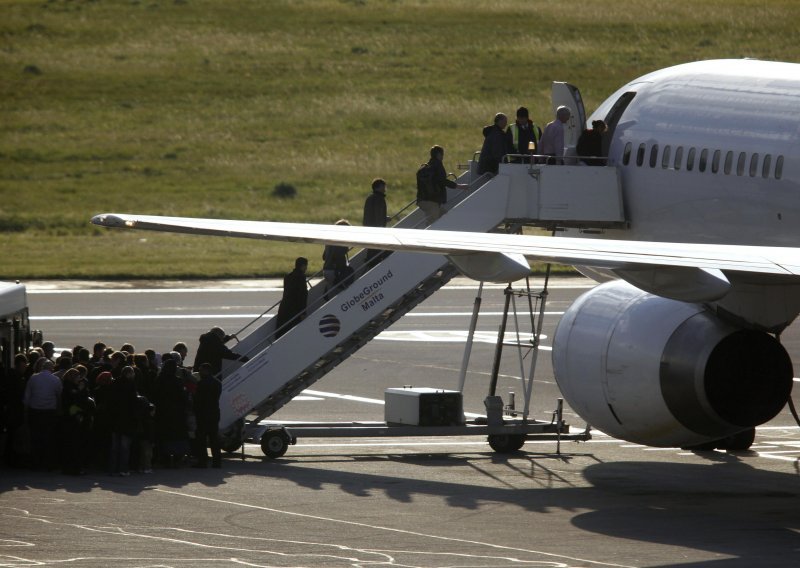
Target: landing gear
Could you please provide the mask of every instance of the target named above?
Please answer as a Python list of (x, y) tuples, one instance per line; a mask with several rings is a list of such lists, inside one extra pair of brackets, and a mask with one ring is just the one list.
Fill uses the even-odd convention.
[(286, 452), (290, 443), (290, 438), (284, 429), (272, 429), (265, 432), (261, 438), (261, 448), (263, 453), (268, 457), (274, 459), (282, 457)]
[(526, 437), (524, 434), (504, 434), (500, 435), (488, 435), (488, 442), (490, 446), (495, 452), (503, 454), (512, 453), (521, 449), (524, 444)]
[(748, 450), (753, 443), (755, 438), (755, 428), (750, 428), (719, 441), (717, 448), (734, 451), (743, 451)]
[(716, 449), (732, 451), (747, 451), (753, 443), (755, 438), (755, 428), (751, 428), (719, 440), (717, 440), (681, 448), (692, 451), (712, 451)]

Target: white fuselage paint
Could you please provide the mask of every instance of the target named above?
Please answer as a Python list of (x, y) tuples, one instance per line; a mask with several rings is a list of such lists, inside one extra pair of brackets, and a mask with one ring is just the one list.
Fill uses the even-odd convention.
[[(628, 93), (635, 93), (610, 136), (608, 164), (620, 170), (626, 215), (630, 223), (628, 229), (609, 229), (598, 235), (582, 235), (576, 230), (566, 231), (564, 236), (585, 236), (591, 238), (717, 244), (797, 247), (800, 239), (800, 64), (745, 60), (726, 60), (691, 63), (657, 71), (635, 80), (617, 91), (593, 113), (588, 121), (611, 118), (613, 106)], [(779, 329), (790, 323), (800, 311), (800, 288), (794, 278), (728, 273), (733, 289), (717, 304), (741, 319), (769, 329)], [(592, 269), (584, 272), (591, 277), (619, 277), (608, 271)]]

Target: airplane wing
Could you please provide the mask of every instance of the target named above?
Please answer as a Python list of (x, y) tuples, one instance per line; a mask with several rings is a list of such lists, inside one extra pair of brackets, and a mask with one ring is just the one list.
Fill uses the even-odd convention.
[(795, 276), (800, 275), (800, 248), (678, 243), (519, 235), (462, 231), (447, 231), (231, 220), (152, 216), (107, 213), (94, 216), (91, 223), (99, 226), (182, 233), (371, 248), (439, 254), (453, 256), (474, 253), (519, 254), (530, 260), (631, 271), (657, 267), (697, 268), (710, 271), (732, 271)]

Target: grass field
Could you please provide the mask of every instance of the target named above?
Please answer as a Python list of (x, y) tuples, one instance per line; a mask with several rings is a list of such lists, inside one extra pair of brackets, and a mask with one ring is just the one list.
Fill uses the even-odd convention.
[[(624, 82), (655, 69), (700, 58), (745, 57), (800, 61), (797, 33), (800, 16), (796, 1), (695, 0), (603, 2), (595, 1), (402, 1), (135, 0), (121, 1), (72, 0), (0, 1), (0, 278), (89, 277), (220, 277), (277, 275), (290, 270), (293, 257), (303, 254), (319, 269), (321, 247), (139, 232), (106, 231), (89, 225), (91, 215), (108, 211), (172, 215), (331, 223), (342, 216), (358, 222), (372, 177), (388, 179), (390, 210), (398, 210), (414, 198), (414, 172), (432, 144), (444, 145), (448, 170), (467, 160), (481, 144), (480, 129), (497, 110), (512, 113), (521, 103), (530, 108), (536, 123), (549, 121), (549, 88), (552, 80), (566, 80), (580, 87), (589, 112)], [(295, 198), (274, 197), (273, 188), (283, 182), (297, 189)]]

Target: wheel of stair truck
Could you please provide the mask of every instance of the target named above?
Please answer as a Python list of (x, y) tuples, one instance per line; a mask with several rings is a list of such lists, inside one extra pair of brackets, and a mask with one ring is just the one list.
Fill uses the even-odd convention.
[(235, 453), (242, 447), (243, 441), (244, 420), (240, 419), (223, 431), (219, 432), (220, 445), (222, 450), (227, 453)]
[(290, 441), (289, 437), (285, 430), (281, 429), (271, 429), (273, 430), (268, 430), (261, 436), (261, 447), (264, 454), (268, 457), (274, 459), (282, 457), (287, 451)]
[(488, 436), (488, 443), (493, 450), (498, 453), (512, 453), (521, 449), (524, 444), (526, 437), (524, 434), (496, 434)]

